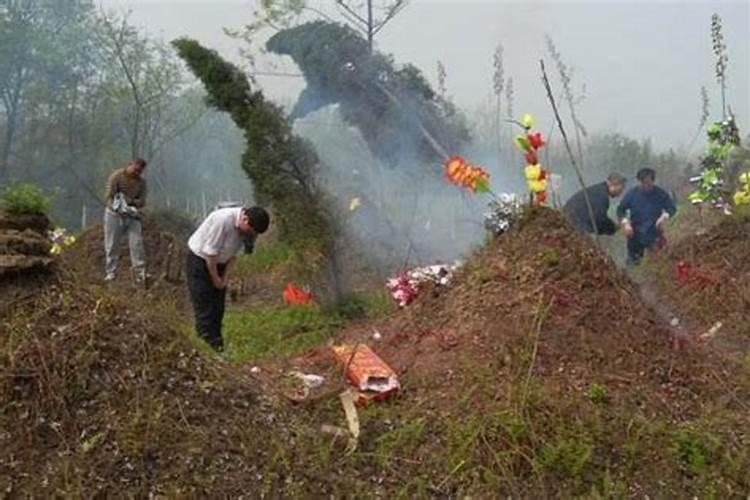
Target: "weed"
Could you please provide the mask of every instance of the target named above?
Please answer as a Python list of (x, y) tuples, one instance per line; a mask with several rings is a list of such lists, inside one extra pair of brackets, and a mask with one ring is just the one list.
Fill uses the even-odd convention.
[(595, 404), (602, 404), (608, 402), (608, 395), (606, 387), (602, 385), (596, 383), (592, 383), (589, 387), (586, 392), (586, 396)]
[(43, 214), (47, 212), (52, 202), (52, 198), (46, 195), (41, 188), (33, 184), (27, 183), (17, 183), (6, 186), (0, 195), (0, 200), (4, 209), (9, 212), (15, 214)]
[(242, 361), (294, 354), (321, 344), (333, 335), (342, 323), (340, 317), (325, 313), (319, 306), (298, 306), (268, 306), (239, 311), (228, 311), (224, 319), (224, 337), (227, 342), (230, 359), (234, 361)]
[(718, 447), (718, 443), (715, 437), (708, 434), (702, 434), (698, 430), (689, 428), (683, 428), (675, 432), (673, 438), (673, 449), (677, 457), (686, 467), (689, 473), (695, 475), (699, 475), (705, 472), (707, 467), (712, 461), (714, 453)]
[(594, 447), (585, 436), (578, 436), (575, 438), (560, 438), (553, 443), (544, 445), (538, 454), (536, 458), (538, 464), (542, 469), (550, 472), (561, 478), (581, 479), (588, 465), (590, 465), (594, 451)]
[(412, 456), (412, 452), (418, 448), (421, 444), (425, 429), (425, 420), (422, 418), (417, 418), (394, 428), (376, 439), (376, 448), (377, 452), (376, 459), (381, 466), (385, 466), (391, 461), (391, 457), (401, 454)]

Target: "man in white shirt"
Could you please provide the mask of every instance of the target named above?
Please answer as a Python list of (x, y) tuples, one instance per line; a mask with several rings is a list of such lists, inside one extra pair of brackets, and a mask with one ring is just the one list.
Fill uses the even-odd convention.
[(197, 334), (217, 351), (223, 350), (223, 341), (221, 333), (229, 268), (239, 250), (244, 247), (245, 253), (252, 253), (256, 236), (265, 232), (269, 226), (270, 218), (266, 210), (260, 207), (233, 207), (217, 209), (211, 212), (189, 239), (188, 244), (189, 250), (187, 260), (187, 280), (195, 316)]

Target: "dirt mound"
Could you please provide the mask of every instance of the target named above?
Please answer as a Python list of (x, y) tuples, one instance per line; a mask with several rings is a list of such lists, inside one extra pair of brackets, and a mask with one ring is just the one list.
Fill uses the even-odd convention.
[(0, 231), (11, 230), (23, 231), (29, 229), (35, 232), (42, 234), (50, 228), (50, 220), (43, 214), (13, 214), (0, 210)]
[[(747, 496), (750, 486), (746, 472), (750, 469), (750, 366), (715, 357), (695, 346), (676, 352), (665, 329), (610, 260), (588, 240), (572, 231), (557, 212), (538, 208), (525, 215), (514, 230), (476, 252), (448, 288), (425, 290), (415, 303), (384, 321), (361, 324), (342, 335), (341, 342), (366, 342), (398, 371), (403, 389), (398, 398), (360, 409), (361, 434), (356, 452), (346, 453), (347, 440), (322, 431), (323, 425), (343, 425), (343, 412), (336, 396), (343, 377), (324, 346), (295, 360), (261, 367), (262, 380), (251, 378), (249, 367), (226, 368), (197, 353), (178, 331), (175, 311), (149, 294), (123, 297), (116, 289), (65, 282), (49, 289), (28, 308), (0, 321), (10, 333), (0, 338), (0, 491), (38, 496), (148, 495), (199, 496), (345, 497), (355, 495), (385, 497), (591, 497)], [(324, 388), (289, 412), (250, 389), (279, 379), (284, 392), (289, 368), (326, 375)]]
[[(257, 395), (253, 381), (197, 352), (173, 322), (174, 312), (155, 310), (149, 298), (121, 297), (107, 288), (79, 286), (69, 282), (47, 288), (29, 307), (11, 316), (0, 317), (0, 397), (0, 491), (9, 496), (118, 496), (124, 493), (133, 497), (167, 496), (258, 496), (263, 488), (273, 488), (278, 477), (272, 475), (271, 450), (255, 431), (282, 417), (267, 400)], [(279, 425), (273, 430), (280, 439), (286, 439), (284, 426)]]
[[(175, 284), (184, 282), (184, 269), (186, 245), (186, 241), (161, 228), (157, 223), (146, 219), (143, 225), (143, 233), (147, 267), (147, 272), (155, 282), (165, 282)], [(76, 244), (64, 253), (64, 261), (66, 267), (73, 269), (91, 283), (103, 281), (105, 260), (103, 228), (100, 224), (87, 229), (79, 237)], [(118, 271), (121, 280), (129, 273), (130, 263), (127, 238), (123, 238), (120, 250), (120, 257)]]
[(0, 276), (32, 273), (46, 270), (52, 262), (50, 255), (51, 245), (46, 236), (45, 232), (49, 227), (49, 220), (43, 215), (29, 214), (11, 214), (0, 210)]
[(694, 234), (681, 240), (667, 254), (648, 262), (644, 272), (654, 274), (655, 286), (675, 305), (678, 316), (690, 318), (695, 325), (695, 335), (705, 337), (722, 350), (741, 354), (750, 350), (750, 261), (747, 257), (750, 253), (750, 216), (728, 217), (702, 234)]
[[(589, 494), (598, 496), (669, 495), (677, 491), (698, 492), (711, 485), (727, 495), (750, 490), (748, 479), (737, 467), (750, 465), (746, 432), (750, 386), (747, 367), (714, 357), (692, 345), (676, 351), (669, 330), (639, 298), (632, 284), (592, 242), (571, 230), (557, 211), (535, 208), (508, 234), (485, 247), (470, 259), (449, 288), (426, 290), (415, 303), (386, 321), (360, 326), (339, 341), (367, 343), (399, 373), (404, 391), (397, 401), (365, 410), (362, 451), (378, 458), (363, 470), (400, 486), (402, 494), (416, 495), (481, 496), (500, 491), (519, 496)], [(323, 348), (291, 362), (282, 369), (324, 374), (335, 385), (341, 381), (341, 371)], [(366, 476), (358, 471), (347, 471), (364, 481)], [(383, 340), (373, 340), (375, 330)]]
[(51, 245), (45, 234), (49, 226), (49, 220), (43, 215), (18, 215), (0, 211), (0, 296), (2, 300), (0, 304), (0, 313), (10, 311), (20, 303), (35, 295), (38, 290), (50, 277), (53, 261), (50, 254)]

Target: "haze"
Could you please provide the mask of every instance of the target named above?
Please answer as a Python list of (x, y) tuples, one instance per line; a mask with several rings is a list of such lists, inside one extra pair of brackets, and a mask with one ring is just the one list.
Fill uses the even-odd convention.
[[(499, 41), (505, 48), (505, 73), (514, 78), (517, 113), (533, 112), (542, 120), (550, 120), (545, 94), (539, 79), (539, 57), (548, 58), (543, 37), (550, 34), (568, 65), (574, 68), (575, 87), (586, 84), (587, 95), (579, 110), (582, 121), (591, 129), (603, 132), (619, 132), (637, 139), (651, 138), (655, 149), (684, 149), (694, 134), (701, 112), (700, 87), (707, 86), (711, 100), (711, 120), (719, 119), (721, 112), (719, 88), (714, 77), (714, 56), (711, 51), (710, 18), (713, 12), (721, 14), (729, 55), (728, 100), (742, 130), (746, 130), (750, 111), (750, 3), (742, 1), (656, 2), (591, 2), (540, 1), (514, 2), (414, 0), (377, 36), (377, 49), (394, 55), (398, 63), (412, 63), (419, 67), (434, 85), (438, 59), (446, 66), (448, 92), (459, 106), (470, 111), (486, 102), (491, 92), (493, 52)], [(220, 51), (227, 58), (241, 62), (238, 50), (243, 44), (224, 35), (223, 27), (238, 28), (251, 20), (255, 2), (239, 0), (103, 0), (102, 7), (132, 10), (132, 22), (167, 40), (187, 34)], [(300, 77), (259, 75), (257, 80), (267, 94), (281, 102), (292, 103), (305, 82)], [(268, 57), (258, 60), (259, 71), (296, 73), (293, 62)], [(316, 2), (322, 9), (333, 2)]]

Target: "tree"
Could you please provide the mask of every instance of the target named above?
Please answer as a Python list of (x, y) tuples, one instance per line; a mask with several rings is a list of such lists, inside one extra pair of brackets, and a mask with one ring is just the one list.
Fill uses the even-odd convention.
[(70, 40), (74, 39), (80, 41), (81, 37), (75, 30), (77, 23), (93, 9), (91, 0), (72, 0), (64, 2), (50, 2), (42, 0), (7, 0), (0, 5), (0, 99), (4, 113), (4, 131), (0, 153), (0, 179), (7, 177), (11, 155), (22, 128), (24, 114), (32, 94), (36, 92), (37, 96), (46, 88), (70, 80), (78, 69), (78, 65), (63, 66), (59, 60), (66, 59), (70, 51)]
[(711, 31), (713, 51), (716, 57), (715, 73), (717, 80), (720, 85), (722, 98), (722, 115), (725, 120), (727, 116), (726, 103), (726, 74), (728, 63), (727, 47), (724, 41), (721, 17), (716, 13), (712, 15)]
[(169, 105), (181, 91), (183, 83), (180, 67), (170, 48), (164, 44), (156, 42), (141, 34), (138, 29), (129, 24), (126, 16), (112, 17), (102, 14), (101, 19), (101, 27), (98, 38), (102, 46), (102, 54), (105, 59), (113, 62), (112, 71), (121, 83), (110, 89), (126, 107), (128, 111), (128, 135), (132, 157), (141, 156), (151, 156), (161, 147), (161, 142), (173, 135), (173, 131), (165, 131), (165, 123), (168, 119)]
[(447, 155), (457, 153), (470, 136), (464, 118), (451, 102), (437, 95), (417, 68), (409, 64), (397, 68), (392, 57), (375, 52), (370, 54), (366, 40), (351, 28), (339, 24), (316, 21), (278, 32), (267, 41), (266, 48), (273, 53), (291, 56), (305, 76), (307, 85), (291, 113), (291, 118), (299, 118), (331, 104), (338, 104), (344, 120), (359, 129), (369, 148), (375, 156), (389, 164), (444, 161)]
[(366, 39), (369, 52), (374, 52), (374, 38), (393, 18), (407, 6), (410, 0), (333, 0), (334, 10), (313, 7), (308, 0), (261, 0), (259, 8), (253, 14), (254, 22), (246, 26), (242, 33), (231, 33), (244, 38), (249, 42), (254, 39), (258, 31), (268, 27), (277, 31), (310, 21), (323, 20), (330, 22), (336, 22), (336, 15), (341, 16), (350, 27), (362, 33)]
[(498, 164), (501, 164), (502, 148), (502, 139), (501, 128), (502, 118), (501, 114), (502, 106), (502, 97), (505, 86), (503, 48), (502, 44), (499, 43), (493, 55), (493, 65), (494, 69), (493, 78), (493, 89), (496, 100), (496, 128), (495, 126), (497, 144), (498, 158)]
[(194, 40), (182, 38), (173, 42), (180, 56), (208, 91), (207, 101), (212, 107), (228, 113), (236, 124), (244, 133), (247, 146), (242, 158), (242, 167), (252, 182), (257, 202), (270, 207), (274, 213), (281, 239), (299, 248), (311, 257), (311, 263), (324, 258), (328, 261), (336, 293), (339, 297), (334, 247), (335, 227), (328, 202), (316, 183), (318, 158), (311, 144), (292, 133), (290, 122), (281, 108), (266, 100), (261, 91), (253, 91), (248, 80), (239, 68), (223, 60), (217, 53), (202, 46)]
[(582, 87), (582, 94), (575, 96), (572, 86), (572, 69), (565, 64), (551, 37), (546, 36), (546, 41), (548, 50), (556, 65), (563, 89), (563, 96), (568, 105), (568, 108), (575, 132), (578, 161), (581, 165), (584, 165), (581, 136), (586, 136), (587, 132), (580, 120), (576, 111), (576, 105), (580, 103), (585, 97), (585, 86)]

